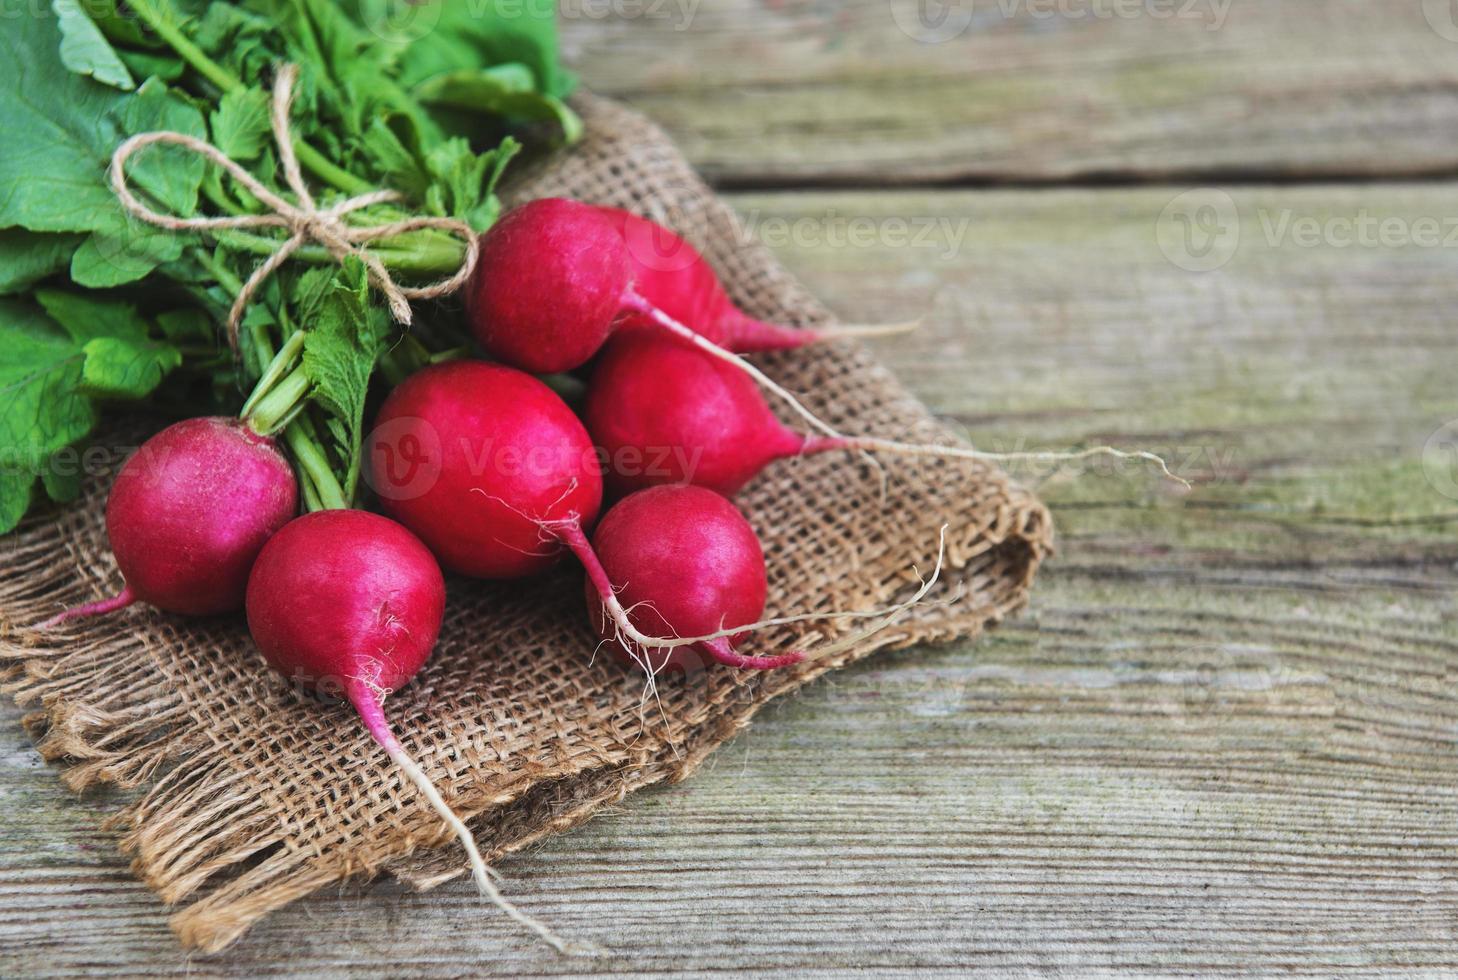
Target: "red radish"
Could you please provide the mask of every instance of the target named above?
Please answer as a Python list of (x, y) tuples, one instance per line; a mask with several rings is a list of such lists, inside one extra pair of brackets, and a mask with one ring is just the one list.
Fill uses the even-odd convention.
[(988, 460), (1071, 460), (1100, 454), (1155, 461), (1172, 480), (1159, 457), (1143, 452), (1128, 453), (1105, 447), (1074, 453), (988, 453), (966, 448), (909, 444), (868, 437), (808, 436), (786, 428), (771, 412), (759, 392), (744, 375), (674, 339), (631, 331), (613, 339), (595, 365), (582, 414), (608, 464), (606, 478), (609, 489), (619, 495), (653, 485), (691, 483), (731, 496), (776, 459), (836, 450)]
[(393, 733), (382, 708), (385, 697), (409, 682), (429, 658), (441, 628), (446, 591), (439, 567), (427, 548), (406, 529), (384, 517), (352, 509), (313, 512), (289, 523), (265, 545), (254, 566), (247, 586), (247, 617), (251, 633), (268, 664), (292, 682), (311, 689), (339, 692), (354, 706), (367, 730), (422, 794), (466, 848), (478, 888), (509, 915), (563, 951), (567, 943), (510, 904), (499, 893), (467, 827), (451, 809)]
[(644, 649), (670, 649), (718, 640), (715, 635), (652, 637), (638, 628), (612, 592), (612, 581), (603, 575), (585, 532), (597, 516), (603, 494), (598, 454), (581, 422), (544, 383), (513, 369), (483, 362), (461, 361), (425, 368), (399, 385), (385, 401), (367, 443), (371, 482), (389, 514), (414, 531), (449, 569), (477, 578), (519, 578), (545, 570), (570, 551), (587, 567), (618, 634)]
[(544, 528), (568, 521), (590, 525), (601, 507), (601, 471), (596, 451), (582, 423), (548, 386), (521, 371), (477, 361), (458, 361), (424, 369), (397, 386), (383, 404), (366, 445), (372, 485), (381, 498), (381, 508), (419, 535), (447, 568), (475, 578), (515, 579), (545, 570), (565, 554), (560, 540)]
[(196, 418), (173, 424), (146, 441), (118, 472), (106, 508), (106, 531), (126, 587), (111, 599), (70, 609), (42, 624), (43, 630), (75, 618), (106, 614), (140, 601), (172, 613), (201, 616), (242, 609), (250, 567), (263, 546), (297, 511), (298, 491), (294, 473), (272, 439), (259, 435), (237, 418)]
[(610, 223), (589, 206), (568, 199), (550, 198), (530, 202), (506, 214), (481, 237), (477, 274), (468, 288), (468, 302), (475, 336), (491, 356), (507, 364), (537, 374), (559, 373), (578, 367), (593, 356), (610, 335), (616, 317), (632, 304), (632, 263), (624, 241)]
[(586, 600), (597, 631), (625, 656), (633, 658), (654, 673), (667, 667), (684, 669), (704, 663), (704, 657), (737, 668), (772, 669), (800, 662), (805, 656), (799, 652), (770, 657), (751, 657), (737, 652), (733, 645), (743, 636), (721, 636), (694, 646), (669, 649), (660, 657), (621, 640), (612, 618), (605, 610), (602, 595), (613, 595), (641, 631), (656, 636), (696, 636), (755, 623), (762, 615), (768, 590), (762, 546), (750, 525), (733, 504), (713, 491), (691, 486), (663, 486), (638, 491), (618, 503), (605, 514), (591, 539), (596, 557), (587, 562)]
[(562, 198), (545, 198), (520, 206), (505, 216), (481, 237), (477, 273), (468, 287), (467, 303), (475, 337), (492, 357), (512, 367), (541, 375), (569, 372), (594, 357), (626, 314), (635, 314), (751, 376), (827, 435), (835, 434), (786, 391), (750, 363), (710, 341), (644, 297), (635, 287), (635, 265), (628, 245), (612, 221), (592, 206)]
[[(706, 260), (690, 243), (660, 224), (621, 209), (599, 206), (593, 208), (610, 222), (626, 243), (637, 294), (678, 322), (691, 326), (696, 332), (718, 346), (739, 353), (792, 349), (828, 340), (902, 332), (915, 324), (876, 327), (840, 327), (833, 329), (798, 329), (753, 319), (736, 307)], [(642, 313), (629, 313), (616, 326), (616, 331), (637, 328), (660, 330), (661, 326)]]

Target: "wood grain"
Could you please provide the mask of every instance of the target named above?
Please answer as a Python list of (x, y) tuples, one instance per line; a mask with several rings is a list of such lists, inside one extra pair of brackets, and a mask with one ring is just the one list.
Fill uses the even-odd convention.
[(1090, 180), (1202, 174), (1279, 176), (1432, 174), (1458, 171), (1458, 42), (1445, 0), (1027, 0), (615, 0), (568, 0), (564, 44), (594, 89), (625, 99), (664, 124), (710, 178), (737, 186), (842, 183), (878, 186), (893, 182)]
[[(1062, 540), (1028, 614), (975, 645), (889, 656), (841, 672), (767, 713), (685, 785), (645, 793), (583, 828), (502, 865), (512, 895), (559, 928), (619, 951), (600, 963), (558, 961), (483, 907), (461, 881), (420, 897), (386, 881), (315, 896), (270, 919), (221, 956), (183, 959), (152, 896), (133, 880), (98, 824), (114, 806), (104, 795), (74, 799), (38, 761), (10, 708), (0, 714), (0, 974), (402, 976), (732, 973), (987, 975), (1451, 976), (1458, 968), (1458, 755), (1458, 619), (1450, 457), (1422, 450), (1458, 409), (1451, 368), (1457, 358), (1458, 248), (1309, 246), (1265, 232), (1262, 217), (1447, 219), (1458, 187), (1379, 184), (1366, 187), (1225, 187), (1239, 218), (1240, 244), (1217, 271), (1188, 273), (1160, 250), (1167, 206), (1187, 188), (737, 194), (730, 199), (816, 292), (859, 321), (932, 311), (922, 333), (876, 346), (918, 393), (988, 449), (1111, 442), (1183, 450), (1195, 491), (1181, 496), (1136, 468), (1096, 474), (1022, 472), (1054, 503)], [(929, 217), (951, 222), (931, 245), (894, 244), (894, 228)], [(873, 229), (868, 244), (835, 243), (852, 218)]]

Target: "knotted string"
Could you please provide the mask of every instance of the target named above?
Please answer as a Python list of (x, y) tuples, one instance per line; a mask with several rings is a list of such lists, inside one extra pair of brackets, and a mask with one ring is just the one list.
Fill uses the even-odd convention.
[[(126, 212), (157, 227), (175, 231), (209, 232), (228, 229), (282, 227), (291, 234), (252, 274), (243, 285), (228, 314), (227, 333), (230, 346), (237, 355), (241, 317), (256, 291), (294, 252), (310, 241), (320, 243), (339, 263), (353, 255), (366, 266), (370, 280), (385, 296), (394, 320), (407, 327), (413, 321), (409, 300), (438, 298), (458, 291), (469, 279), (477, 263), (479, 248), (474, 230), (464, 221), (442, 217), (420, 216), (373, 226), (352, 226), (343, 221), (346, 215), (372, 205), (402, 199), (395, 191), (381, 190), (355, 196), (324, 209), (319, 208), (306, 186), (294, 148), (289, 121), (298, 69), (292, 64), (282, 66), (275, 80), (271, 110), (271, 125), (287, 185), (298, 200), (293, 204), (269, 189), (218, 148), (204, 140), (174, 131), (154, 131), (130, 137), (117, 148), (110, 163), (110, 183)], [(130, 191), (124, 165), (135, 152), (150, 144), (174, 144), (200, 154), (221, 167), (273, 213), (240, 216), (179, 218), (154, 212)], [(401, 287), (378, 258), (360, 245), (430, 227), (457, 234), (467, 243), (461, 267), (452, 276), (424, 287)]]

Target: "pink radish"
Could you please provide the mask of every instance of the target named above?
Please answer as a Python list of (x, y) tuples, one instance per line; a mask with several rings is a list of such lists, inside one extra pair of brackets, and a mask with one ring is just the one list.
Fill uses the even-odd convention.
[[(677, 321), (689, 326), (712, 343), (738, 354), (796, 348), (828, 340), (901, 332), (914, 325), (875, 327), (840, 327), (833, 329), (797, 329), (753, 319), (735, 306), (709, 264), (690, 243), (660, 224), (621, 209), (599, 206), (594, 209), (609, 221), (625, 242), (632, 267), (635, 293)], [(633, 328), (661, 329), (660, 325), (642, 313), (629, 313), (616, 326), (617, 331)]]
[(805, 655), (793, 653), (770, 657), (749, 657), (733, 648), (741, 636), (720, 636), (692, 647), (673, 648), (658, 656), (623, 642), (601, 596), (613, 594), (642, 632), (659, 636), (705, 635), (756, 622), (763, 613), (767, 591), (764, 556), (758, 537), (734, 505), (715, 492), (692, 486), (665, 486), (638, 491), (619, 502), (605, 514), (591, 539), (595, 558), (587, 560), (586, 599), (595, 627), (622, 655), (633, 657), (654, 673), (665, 668), (684, 669), (704, 664), (704, 657), (737, 668), (772, 669), (800, 662)]
[(254, 566), (247, 586), (247, 615), (250, 632), (270, 667), (304, 688), (341, 692), (357, 711), (366, 729), (411, 781), (466, 848), (477, 887), (508, 914), (560, 950), (569, 951), (568, 944), (543, 925), (515, 908), (499, 893), (469, 831), (393, 733), (382, 708), (385, 696), (409, 683), (431, 655), (441, 627), (446, 591), (439, 567), (427, 548), (405, 528), (383, 517), (354, 509), (313, 512), (289, 523), (264, 546)]
[(868, 437), (808, 436), (787, 428), (772, 414), (758, 390), (741, 373), (672, 338), (631, 331), (613, 339), (597, 362), (588, 388), (583, 415), (589, 429), (608, 462), (606, 478), (609, 489), (619, 495), (653, 485), (691, 483), (731, 496), (772, 462), (789, 457), (839, 450), (986, 460), (1070, 460), (1100, 455), (1151, 460), (1173, 479), (1157, 455), (1101, 447), (1077, 453), (988, 453), (966, 448), (909, 444)]
[(448, 569), (476, 578), (515, 579), (548, 569), (566, 553), (560, 539), (544, 529), (561, 524), (592, 524), (601, 506), (601, 472), (597, 454), (582, 423), (548, 386), (521, 371), (477, 361), (458, 361), (424, 369), (397, 386), (383, 404), (366, 444), (372, 486), (380, 496), (382, 509), (416, 533)]
[(173, 424), (146, 441), (118, 472), (106, 507), (106, 526), (113, 553), (126, 585), (116, 597), (65, 611), (41, 625), (44, 630), (76, 618), (110, 613), (140, 601), (169, 612), (195, 616), (219, 614), (243, 608), (249, 571), (262, 546), (297, 511), (298, 491), (294, 474), (272, 439), (257, 434), (236, 418), (196, 418)]
[(787, 403), (811, 425), (828, 435), (836, 434), (798, 402), (795, 397), (752, 364), (707, 339), (647, 299), (635, 287), (636, 266), (627, 243), (609, 218), (592, 206), (562, 198), (546, 198), (524, 204), (506, 215), (482, 235), (476, 275), (467, 288), (469, 316), (476, 338), (489, 355), (507, 365), (537, 374), (563, 373), (583, 365), (601, 349), (615, 329), (630, 314), (680, 338), (752, 377), (757, 383)]
[(738, 629), (708, 631), (717, 635), (652, 636), (639, 629), (613, 593), (614, 579), (603, 574), (585, 531), (597, 517), (603, 493), (598, 455), (580, 421), (544, 383), (513, 369), (481, 362), (463, 361), (429, 367), (405, 380), (385, 399), (367, 443), (371, 482), (387, 512), (417, 534), (449, 569), (477, 578), (510, 579), (539, 573), (572, 552), (589, 570), (600, 600), (619, 636), (645, 650), (685, 647), (735, 635)]

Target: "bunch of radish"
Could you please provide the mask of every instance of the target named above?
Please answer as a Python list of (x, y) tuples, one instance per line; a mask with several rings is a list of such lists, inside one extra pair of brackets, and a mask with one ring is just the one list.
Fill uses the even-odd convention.
[[(851, 451), (973, 458), (1070, 458), (1053, 454), (996, 454), (843, 435), (814, 416), (737, 352), (791, 348), (847, 334), (790, 329), (752, 319), (736, 308), (700, 254), (670, 231), (622, 211), (551, 198), (517, 208), (482, 237), (480, 263), (467, 300), (469, 323), (483, 350), (498, 363), (467, 359), (425, 367), (397, 385), (380, 406), (363, 450), (382, 516), (357, 510), (317, 508), (297, 519), (300, 486), (267, 427), (246, 410), (244, 419), (192, 418), (149, 439), (119, 473), (107, 505), (107, 532), (126, 586), (116, 598), (60, 613), (45, 628), (141, 602), (184, 616), (246, 611), (249, 628), (267, 664), (298, 683), (341, 689), (370, 734), (463, 843), (480, 891), (560, 950), (577, 950), (501, 898), (465, 824), (452, 812), (387, 723), (383, 700), (415, 677), (435, 646), (447, 597), (440, 566), (469, 579), (514, 579), (540, 574), (570, 555), (584, 566), (588, 622), (626, 661), (649, 674), (710, 664), (757, 671), (787, 667), (826, 650), (747, 653), (738, 648), (753, 631), (818, 615), (762, 621), (768, 592), (764, 552), (753, 529), (729, 498), (774, 460), (812, 453)], [(581, 419), (536, 375), (573, 370), (594, 361)], [(816, 432), (799, 434), (772, 415), (761, 389), (787, 401)], [(601, 464), (631, 450), (641, 458), (657, 450), (666, 466), (631, 471)], [(908, 603), (886, 611), (838, 615), (895, 617)], [(605, 491), (618, 500), (600, 520)], [(927, 594), (936, 574), (910, 601)]]

